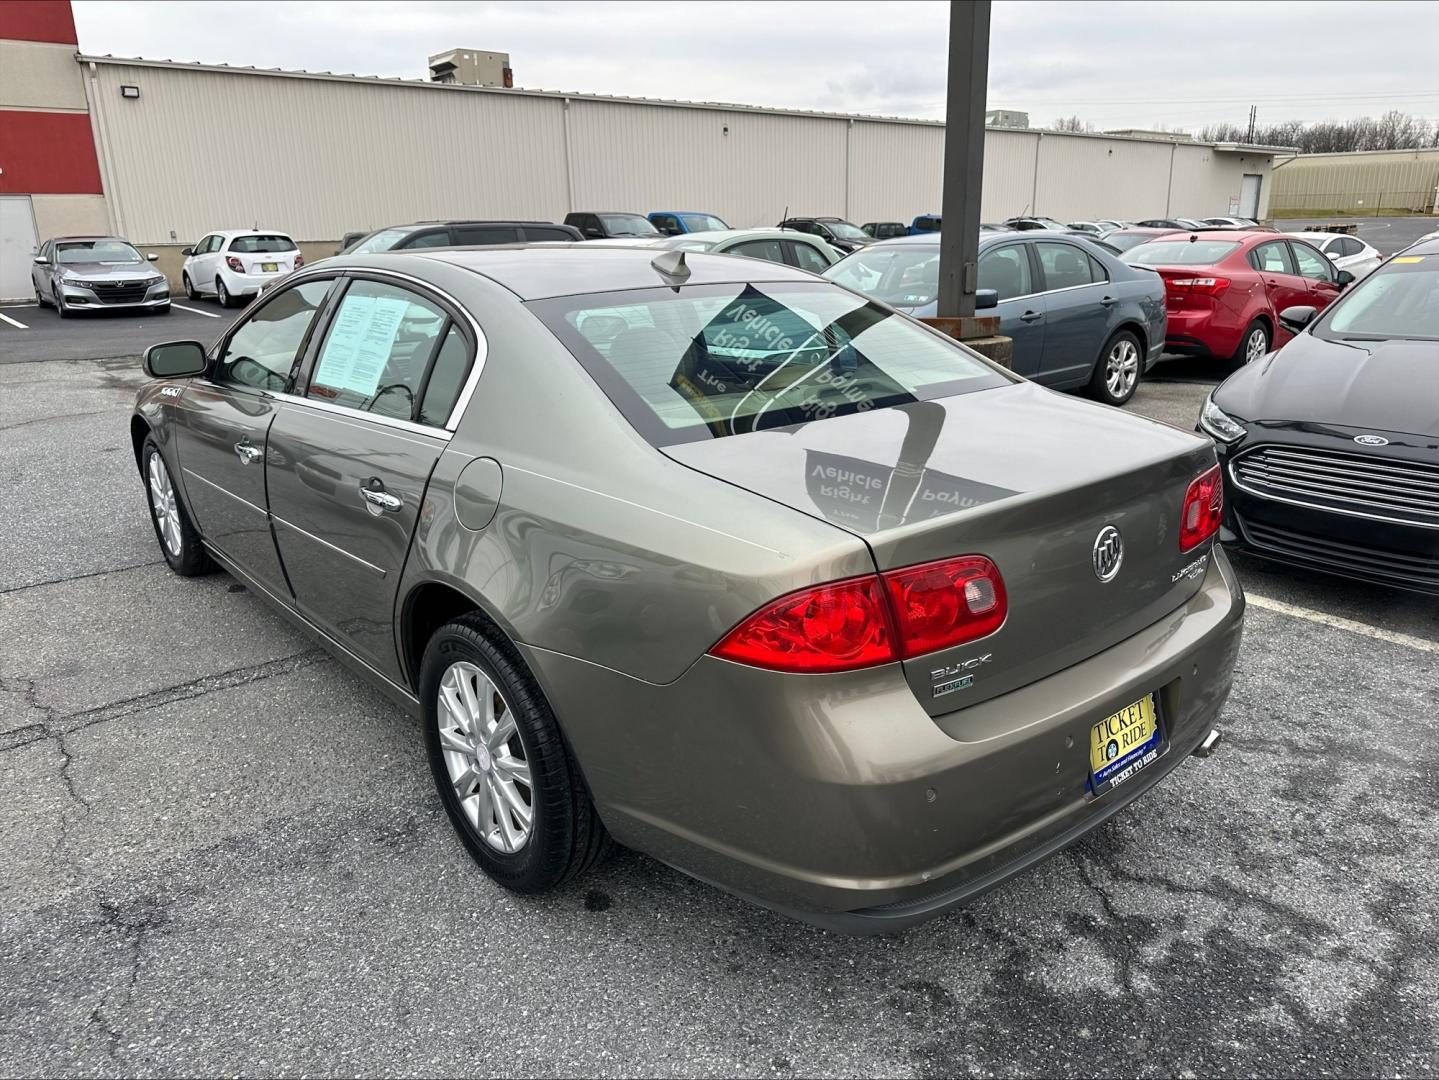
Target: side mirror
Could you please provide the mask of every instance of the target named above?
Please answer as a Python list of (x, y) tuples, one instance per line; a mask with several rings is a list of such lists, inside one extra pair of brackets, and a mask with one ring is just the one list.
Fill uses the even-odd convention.
[(1318, 310), (1312, 306), (1290, 306), (1279, 313), (1279, 320), (1282, 327), (1293, 334), (1298, 334), (1314, 321)]
[(181, 255), (184, 257), (188, 257), (194, 254), (193, 248), (189, 247), (182, 248)]
[(583, 230), (585, 236), (593, 239), (604, 238), (604, 231), (597, 227), (589, 226)]
[(1356, 280), (1355, 275), (1346, 270), (1341, 269), (1337, 271), (1337, 283), (1341, 289), (1346, 287)]
[(157, 253), (151, 252), (146, 255), (147, 261), (153, 263), (158, 261), (159, 256)]
[(45, 266), (49, 265), (49, 259), (42, 255), (36, 255), (33, 260), (36, 265)]
[(146, 349), (144, 356), (144, 369), (151, 378), (171, 378), (198, 375), (204, 372), (207, 364), (205, 350), (202, 344), (196, 341), (180, 341), (153, 345)]
[(977, 310), (996, 308), (999, 301), (997, 290), (993, 289), (978, 289), (975, 294), (975, 305)]

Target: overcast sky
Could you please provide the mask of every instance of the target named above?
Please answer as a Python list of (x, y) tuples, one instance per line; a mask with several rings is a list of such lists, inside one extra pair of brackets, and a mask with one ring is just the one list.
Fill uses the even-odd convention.
[[(73, 0), (82, 50), (94, 53), (413, 78), (424, 77), (426, 56), (457, 46), (509, 52), (517, 86), (605, 94), (734, 102), (769, 106), (938, 118), (943, 117), (948, 2), (832, 0), (823, 3), (465, 2), (353, 2), (349, 0), (201, 3)], [(1075, 113), (1099, 128), (1167, 126), (1194, 129), (1213, 121), (1247, 122), (1250, 103), (1258, 106), (1260, 121), (1341, 119), (1399, 109), (1439, 122), (1439, 0), (1250, 2), (1062, 2), (999, 0), (994, 4), (988, 106), (1026, 110), (1037, 127)]]

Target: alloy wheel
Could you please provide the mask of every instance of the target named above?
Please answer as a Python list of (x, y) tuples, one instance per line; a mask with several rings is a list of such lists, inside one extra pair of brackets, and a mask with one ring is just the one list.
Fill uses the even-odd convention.
[(1251, 363), (1261, 358), (1267, 350), (1267, 335), (1263, 329), (1257, 327), (1251, 333), (1246, 343), (1245, 356), (1245, 364)]
[(1137, 346), (1130, 340), (1126, 338), (1117, 342), (1108, 354), (1106, 365), (1106, 385), (1111, 397), (1118, 399), (1128, 396), (1137, 381), (1139, 364)]
[(512, 711), (498, 687), (477, 665), (459, 660), (449, 666), (440, 680), (436, 718), (440, 743), (450, 780), (467, 820), (490, 847), (504, 854), (515, 854), (528, 842), (532, 831), (535, 799), (529, 765)]
[(178, 559), (181, 555), (182, 539), (179, 512), (174, 488), (160, 453), (151, 453), (148, 468), (149, 493), (153, 512), (160, 529), (163, 542), (170, 555)]

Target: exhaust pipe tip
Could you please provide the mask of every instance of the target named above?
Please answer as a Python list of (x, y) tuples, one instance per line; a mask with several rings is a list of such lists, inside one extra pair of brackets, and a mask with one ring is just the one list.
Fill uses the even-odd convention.
[(1192, 752), (1194, 757), (1207, 758), (1212, 755), (1222, 739), (1222, 732), (1217, 728), (1213, 728)]

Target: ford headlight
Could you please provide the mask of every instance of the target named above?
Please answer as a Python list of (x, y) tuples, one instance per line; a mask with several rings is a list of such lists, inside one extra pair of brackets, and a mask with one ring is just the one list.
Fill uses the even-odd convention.
[(1234, 442), (1244, 437), (1247, 430), (1240, 424), (1221, 410), (1215, 403), (1211, 392), (1202, 406), (1199, 421), (1201, 428), (1217, 440), (1226, 443)]

